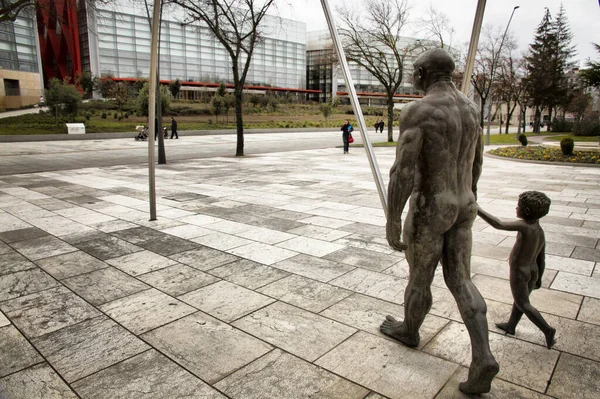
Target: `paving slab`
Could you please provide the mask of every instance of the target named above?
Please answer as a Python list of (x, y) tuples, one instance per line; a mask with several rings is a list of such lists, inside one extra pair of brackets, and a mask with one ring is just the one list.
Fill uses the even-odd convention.
[(162, 399), (196, 397), (210, 399), (226, 399), (223, 395), (169, 359), (154, 350), (149, 350), (73, 383), (73, 387), (81, 397), (93, 399)]
[(368, 392), (365, 388), (337, 376), (310, 363), (277, 349), (272, 351), (263, 357), (250, 364), (216, 384), (217, 388), (234, 398), (260, 399), (265, 398), (282, 398), (299, 399), (316, 397), (334, 399), (338, 398), (357, 399), (363, 399)]
[(209, 314), (214, 317), (224, 321), (230, 322), (248, 314), (273, 302), (273, 299), (259, 293), (247, 289), (241, 286), (225, 281), (220, 281), (196, 290), (179, 297), (180, 300), (197, 308)]
[(70, 383), (148, 349), (147, 345), (141, 340), (105, 316), (99, 316), (67, 327), (33, 339), (33, 343), (51, 365)]
[(48, 364), (44, 363), (18, 372), (0, 379), (0, 393), (6, 398), (10, 399), (14, 398), (41, 399), (76, 399), (77, 396), (52, 368)]
[(217, 320), (205, 314), (199, 312), (171, 323), (142, 335), (145, 341), (203, 380), (211, 384), (218, 381), (232, 372), (244, 366), (270, 351), (271, 346), (227, 324)]
[(21, 334), (14, 326), (10, 325), (0, 328), (0, 378), (43, 361), (43, 359), (35, 349)]
[[(367, 387), (390, 398), (415, 398), (432, 397), (439, 391), (458, 368), (457, 364), (408, 348), (391, 341), (363, 332), (359, 332), (350, 339), (346, 341), (324, 356), (315, 363), (320, 366), (352, 381)], [(410, 364), (409, 368), (404, 366)]]
[(336, 346), (354, 333), (355, 329), (307, 311), (279, 302), (277, 302), (234, 322), (233, 325), (278, 347), (309, 361), (313, 361)]

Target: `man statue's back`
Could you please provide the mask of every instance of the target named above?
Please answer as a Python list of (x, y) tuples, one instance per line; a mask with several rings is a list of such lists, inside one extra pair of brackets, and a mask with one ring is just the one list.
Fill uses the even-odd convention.
[[(470, 265), (472, 238), (470, 229), (477, 214), (476, 187), (481, 170), (482, 154), (481, 129), (479, 125), (479, 111), (475, 104), (457, 90), (451, 80), (455, 62), (444, 49), (434, 49), (421, 54), (414, 63), (414, 86), (425, 91), (425, 98), (411, 104), (403, 110), (401, 118), (401, 131), (398, 143), (395, 162), (390, 171), (388, 194), (389, 207), (386, 233), (389, 244), (397, 250), (405, 250), (410, 272), (408, 285), (405, 292), (405, 319), (401, 323), (389, 315), (379, 329), (384, 333), (413, 348), (419, 344), (419, 329), (432, 304), (431, 285), (437, 265), (441, 260), (446, 284), (455, 298), (471, 339), (472, 359), (468, 380), (459, 385), (464, 393), (481, 393), (490, 391), (491, 381), (500, 369), (490, 350), (486, 316), (486, 304), (470, 277)], [(401, 215), (410, 196), (409, 209), (403, 232)]]

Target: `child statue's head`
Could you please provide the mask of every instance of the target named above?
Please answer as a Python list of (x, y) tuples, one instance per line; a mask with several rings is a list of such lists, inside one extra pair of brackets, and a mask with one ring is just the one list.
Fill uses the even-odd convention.
[(551, 201), (544, 193), (536, 191), (527, 191), (519, 195), (517, 210), (517, 217), (527, 220), (537, 220), (548, 214)]

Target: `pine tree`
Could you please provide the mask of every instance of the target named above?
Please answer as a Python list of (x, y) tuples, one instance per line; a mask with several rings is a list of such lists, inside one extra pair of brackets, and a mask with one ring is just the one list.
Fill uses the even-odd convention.
[[(586, 85), (593, 87), (600, 88), (600, 62), (596, 62), (594, 61), (588, 60), (586, 64), (587, 68), (582, 70), (581, 71), (581, 75)], [(596, 43), (592, 43), (592, 44), (600, 55), (600, 45)]]
[(558, 107), (562, 108), (567, 107), (571, 99), (570, 93), (573, 88), (569, 87), (565, 74), (576, 65), (571, 60), (576, 53), (576, 47), (571, 44), (573, 36), (570, 30), (564, 6), (561, 4), (559, 11), (553, 24), (553, 28), (556, 34), (556, 42), (557, 48), (555, 54), (555, 67), (554, 67), (556, 87), (551, 98), (552, 102), (548, 104), (550, 117), (554, 108)]
[(551, 100), (555, 88), (553, 83), (556, 76), (555, 69), (555, 63), (556, 59), (553, 55), (558, 47), (558, 42), (556, 33), (553, 28), (552, 19), (550, 12), (547, 8), (544, 16), (538, 27), (534, 38), (534, 42), (529, 46), (529, 55), (525, 57), (527, 73), (526, 83), (527, 91), (532, 104), (535, 108), (534, 132), (539, 133), (542, 110), (548, 106)]

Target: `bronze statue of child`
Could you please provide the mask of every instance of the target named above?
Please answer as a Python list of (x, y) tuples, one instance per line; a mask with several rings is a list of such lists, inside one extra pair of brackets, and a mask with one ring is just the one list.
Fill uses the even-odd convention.
[(514, 302), (509, 320), (505, 323), (496, 323), (497, 327), (512, 335), (515, 333), (515, 329), (523, 314), (524, 314), (544, 333), (548, 350), (554, 345), (556, 330), (549, 325), (536, 308), (530, 304), (529, 296), (533, 290), (542, 287), (542, 277), (545, 267), (545, 241), (544, 232), (539, 223), (539, 219), (548, 214), (551, 201), (544, 193), (533, 191), (526, 191), (519, 196), (516, 214), (519, 220), (504, 222), (484, 211), (478, 205), (478, 215), (485, 221), (495, 228), (510, 231), (518, 231), (516, 241), (509, 258), (510, 274), (510, 284)]

